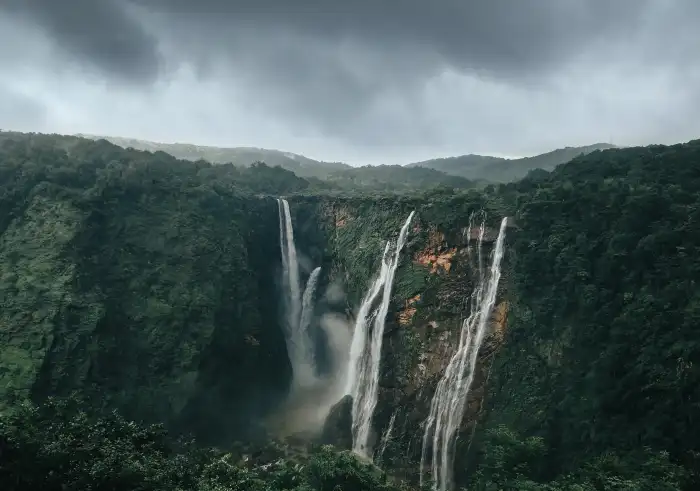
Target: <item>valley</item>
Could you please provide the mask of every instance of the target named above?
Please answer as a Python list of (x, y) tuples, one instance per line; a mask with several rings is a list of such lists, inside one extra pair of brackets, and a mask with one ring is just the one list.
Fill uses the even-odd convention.
[[(28, 489), (55, 489), (57, 477), (76, 486), (126, 475), (155, 489), (286, 489), (411, 490), (691, 490), (700, 485), (700, 434), (693, 422), (700, 416), (700, 292), (700, 142), (619, 149), (589, 148), (531, 167), (451, 172), (442, 164), (367, 169), (350, 180), (336, 176), (361, 169), (313, 170), (309, 162), (228, 165), (206, 153), (168, 154), (168, 148), (126, 149), (104, 140), (4, 132), (0, 134), (0, 441), (8, 458), (0, 468), (0, 484), (21, 478)], [(179, 446), (178, 435), (193, 435), (195, 443)], [(78, 456), (95, 465), (86, 472)]]

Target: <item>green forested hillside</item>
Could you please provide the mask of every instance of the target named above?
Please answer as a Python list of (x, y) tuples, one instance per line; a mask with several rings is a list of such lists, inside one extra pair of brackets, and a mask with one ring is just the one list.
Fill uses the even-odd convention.
[[(522, 463), (525, 477), (544, 482), (556, 473), (578, 472), (579, 465), (601, 474), (590, 477), (594, 489), (679, 489), (671, 485), (646, 481), (651, 474), (673, 476), (676, 472), (663, 463), (667, 456), (694, 476), (686, 489), (698, 488), (700, 436), (693, 422), (700, 414), (700, 289), (700, 140), (686, 144), (617, 150), (580, 157), (537, 180), (528, 179), (506, 188), (518, 205), (519, 232), (509, 247), (513, 262), (511, 295), (514, 305), (503, 349), (496, 356), (490, 380), (486, 424), (501, 440), (501, 451), (513, 452), (512, 458)], [(605, 474), (614, 469), (626, 475), (619, 488)], [(500, 475), (501, 487), (524, 479)], [(502, 423), (515, 432), (523, 442), (509, 434), (504, 439)], [(492, 458), (484, 449), (486, 462)]]
[[(357, 176), (326, 182), (260, 163), (247, 167), (183, 161), (162, 152), (144, 152), (81, 138), (0, 133), (0, 485), (1, 489), (288, 490), (393, 490), (416, 486), (423, 424), (445, 354), (450, 354), (472, 284), (464, 234), (471, 212), (486, 209), (491, 227), (503, 216), (513, 216), (498, 303), (508, 314), (489, 336), (457, 446), (456, 481), (467, 490), (611, 491), (700, 489), (699, 434), (694, 423), (700, 416), (700, 297), (700, 140), (681, 145), (608, 150), (579, 157), (551, 172), (534, 173), (520, 182), (475, 189), (442, 181), (442, 175), (411, 168), (414, 179), (390, 187), (394, 170), (355, 169)], [(322, 286), (339, 285), (343, 299), (322, 304), (350, 320), (380, 262), (382, 246), (414, 209), (416, 216), (397, 275), (385, 336), (375, 432), (383, 434), (393, 413), (397, 424), (380, 462), (387, 474), (341, 451), (314, 447), (313, 442), (275, 444), (263, 421), (286, 397), (291, 373), (278, 312), (280, 247), (277, 196), (289, 196), (298, 248), (311, 265), (323, 265)], [(182, 434), (195, 436), (194, 444), (176, 441)]]
[(230, 148), (206, 146), (181, 143), (160, 143), (130, 138), (86, 135), (77, 135), (83, 137), (93, 139), (104, 139), (124, 148), (131, 148), (153, 152), (162, 151), (180, 159), (195, 161), (200, 160), (205, 160), (212, 163), (222, 164), (231, 163), (238, 166), (246, 167), (255, 162), (264, 162), (272, 167), (279, 166), (284, 169), (292, 171), (300, 177), (310, 177), (325, 178), (331, 173), (351, 167), (349, 165), (338, 162), (325, 162), (312, 159), (296, 154), (276, 150), (246, 147), (234, 147)]
[[(104, 141), (75, 140), (67, 153), (62, 147), (66, 141), (45, 134), (14, 139), (6, 135), (0, 146), (0, 390), (0, 403), (16, 396), (30, 395), (38, 401), (47, 395), (65, 395), (76, 389), (107, 407), (118, 408), (128, 416), (161, 421), (206, 435), (255, 430), (247, 417), (283, 395), (289, 374), (281, 331), (265, 327), (277, 324), (277, 309), (267, 301), (276, 295), (275, 273), (278, 245), (267, 237), (277, 237), (277, 204), (273, 198), (249, 199), (257, 193), (286, 193), (309, 184), (288, 171), (261, 165), (245, 169), (180, 161), (160, 151), (154, 154), (122, 149)], [(243, 385), (237, 377), (219, 378), (216, 374), (225, 359), (232, 374), (251, 372)], [(269, 366), (270, 371), (252, 369), (257, 366)]]
[(477, 155), (467, 155), (454, 157), (434, 159), (408, 164), (408, 167), (421, 167), (434, 169), (451, 175), (463, 177), (472, 180), (480, 180), (505, 183), (524, 178), (531, 170), (540, 169), (551, 171), (558, 165), (565, 163), (582, 154), (586, 154), (599, 150), (615, 148), (614, 145), (600, 143), (581, 147), (568, 147), (530, 157), (511, 159), (497, 157)]
[(362, 190), (389, 193), (413, 193), (427, 189), (444, 187), (456, 189), (468, 189), (477, 187), (477, 183), (461, 177), (451, 176), (437, 170), (419, 167), (411, 168), (395, 165), (384, 165), (380, 166), (364, 166), (335, 172), (326, 177), (325, 181), (329, 183), (328, 189), (337, 189), (346, 194)]

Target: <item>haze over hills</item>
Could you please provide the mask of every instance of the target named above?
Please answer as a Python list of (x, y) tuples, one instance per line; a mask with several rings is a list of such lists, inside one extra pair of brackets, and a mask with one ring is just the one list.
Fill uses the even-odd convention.
[(597, 143), (592, 145), (577, 147), (567, 147), (535, 156), (513, 159), (499, 157), (476, 155), (472, 154), (454, 157), (434, 159), (408, 164), (407, 167), (423, 167), (438, 170), (451, 175), (459, 176), (474, 180), (480, 179), (497, 182), (507, 182), (517, 180), (526, 176), (529, 171), (536, 169), (553, 170), (556, 166), (567, 162), (580, 155), (600, 150), (619, 148), (614, 145), (605, 143)]
[(297, 176), (308, 179), (327, 191), (338, 191), (359, 188), (375, 191), (400, 192), (446, 186), (457, 189), (474, 188), (477, 184), (469, 179), (453, 176), (438, 170), (426, 168), (408, 168), (397, 165), (388, 165), (353, 167), (345, 163), (318, 161), (297, 154), (276, 150), (247, 147), (222, 147), (202, 146), (184, 143), (162, 143), (130, 138), (79, 134), (71, 137), (57, 138), (57, 142), (69, 141), (73, 138), (102, 139), (120, 147), (153, 152), (161, 151), (180, 159), (194, 161), (201, 159), (216, 164), (231, 163), (239, 167), (249, 167), (256, 162), (263, 162), (272, 168), (278, 166), (286, 170), (294, 172)]
[(296, 154), (284, 151), (250, 147), (218, 147), (197, 145), (185, 143), (162, 143), (130, 138), (83, 134), (79, 134), (75, 136), (96, 140), (104, 139), (116, 145), (126, 148), (130, 147), (139, 150), (154, 151), (163, 151), (177, 158), (194, 161), (202, 159), (217, 164), (230, 163), (241, 166), (250, 166), (253, 162), (262, 161), (271, 166), (279, 166), (287, 170), (291, 170), (300, 177), (314, 177), (323, 178), (336, 171), (352, 168), (347, 164), (336, 162), (329, 162), (319, 161)]
[(356, 167), (335, 172), (324, 178), (327, 182), (335, 187), (346, 190), (357, 188), (380, 191), (408, 192), (413, 189), (423, 189), (441, 187), (447, 187), (455, 189), (466, 189), (478, 187), (480, 183), (476, 181), (459, 176), (454, 176), (438, 170), (424, 167), (409, 167), (396, 165), (369, 166)]
[[(248, 166), (259, 160), (271, 166), (279, 166), (305, 178), (314, 177), (342, 184), (355, 182), (374, 183), (381, 187), (387, 178), (413, 180), (419, 175), (416, 171), (402, 172), (402, 166), (373, 166), (353, 167), (345, 163), (320, 161), (297, 154), (278, 150), (249, 147), (218, 147), (181, 143), (162, 143), (132, 138), (96, 135), (80, 134), (75, 136), (92, 139), (104, 139), (118, 146), (150, 151), (163, 151), (177, 158), (194, 161), (201, 159), (217, 164), (230, 163), (240, 166)], [(418, 168), (430, 169), (437, 172), (422, 172), (419, 177), (432, 183), (445, 184), (451, 180), (446, 176), (455, 176), (474, 181), (507, 182), (520, 179), (533, 169), (553, 170), (556, 166), (567, 162), (579, 155), (617, 147), (611, 144), (597, 143), (592, 145), (577, 147), (566, 147), (535, 156), (514, 159), (473, 154), (422, 161), (408, 164), (403, 169)], [(467, 183), (461, 180), (453, 182), (459, 187), (465, 187)]]

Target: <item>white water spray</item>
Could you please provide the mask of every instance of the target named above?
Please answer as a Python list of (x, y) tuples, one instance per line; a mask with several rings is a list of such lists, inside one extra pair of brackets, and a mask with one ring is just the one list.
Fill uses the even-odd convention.
[[(501, 274), (500, 266), (504, 251), (504, 243), (507, 218), (503, 218), (492, 254), (492, 262), (488, 276), (482, 265), (482, 245), (486, 227), (481, 223), (477, 245), (478, 281), (470, 297), (471, 309), (468, 318), (463, 322), (458, 346), (439, 382), (431, 403), (430, 412), (425, 424), (422, 449), (420, 472), (420, 485), (423, 486), (425, 469), (430, 451), (430, 465), (433, 487), (436, 491), (449, 491), (453, 486), (453, 466), (457, 432), (461, 425), (468, 395), (474, 379), (479, 350), (486, 334), (488, 322), (495, 304), (498, 286)], [(471, 233), (471, 222), (467, 231), (469, 237)]]
[[(314, 355), (313, 342), (308, 329), (312, 313), (313, 296), (320, 271), (320, 267), (313, 271), (307, 284), (302, 305), (301, 290), (299, 276), (299, 269), (292, 222), (288, 202), (284, 199), (278, 199), (280, 222), (280, 245), (282, 253), (283, 275), (283, 283), (285, 294), (285, 330), (288, 353), (293, 372), (293, 382), (295, 386), (307, 386), (314, 383), (315, 379)], [(303, 306), (305, 306), (307, 312), (305, 318)]]
[[(353, 400), (352, 413), (353, 452), (369, 458), (371, 454), (368, 448), (368, 444), (373, 414), (377, 403), (380, 359), (386, 317), (389, 307), (393, 282), (401, 251), (405, 244), (410, 223), (416, 211), (412, 211), (401, 229), (393, 254), (389, 254), (391, 242), (387, 242), (383, 254), (380, 272), (363, 300), (357, 316), (350, 353), (346, 393), (352, 395)], [(373, 309), (373, 304), (382, 292), (381, 304)]]

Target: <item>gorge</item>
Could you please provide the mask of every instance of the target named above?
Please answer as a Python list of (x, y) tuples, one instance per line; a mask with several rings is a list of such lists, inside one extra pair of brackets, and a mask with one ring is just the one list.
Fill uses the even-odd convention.
[[(20, 476), (35, 489), (47, 489), (40, 470), (28, 472), (19, 456), (45, 463), (38, 435), (57, 433), (67, 455), (77, 452), (74, 442), (104, 435), (97, 448), (112, 448), (110, 433), (92, 427), (75, 438), (76, 421), (50, 425), (41, 419), (47, 399), (73, 400), (92, 418), (111, 417), (112, 411), (142, 426), (161, 422), (171, 435), (194, 435), (197, 445), (223, 452), (202, 463), (192, 456), (192, 489), (237, 489), (273, 489), (332, 489), (339, 481), (356, 483), (342, 489), (418, 489), (421, 484), (438, 490), (535, 489), (540, 490), (697, 489), (700, 433), (693, 422), (699, 414), (700, 298), (695, 284), (700, 276), (700, 143), (598, 151), (514, 183), (456, 190), (437, 187), (387, 195), (361, 189), (337, 194), (285, 170), (260, 164), (245, 168), (178, 160), (164, 153), (122, 149), (108, 143), (48, 135), (0, 135), (0, 436), (10, 458), (0, 470), (0, 485)], [(160, 470), (168, 468), (165, 450), (149, 454)], [(73, 477), (82, 475), (78, 463), (65, 456)], [(174, 469), (161, 489), (173, 489)], [(152, 452), (147, 444), (133, 452)]]

